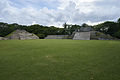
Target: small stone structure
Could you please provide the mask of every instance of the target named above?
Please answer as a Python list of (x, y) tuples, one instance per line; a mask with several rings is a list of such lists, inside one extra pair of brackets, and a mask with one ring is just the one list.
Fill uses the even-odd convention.
[(0, 40), (4, 40), (4, 38), (2, 37), (0, 37)]
[(77, 30), (80, 32), (87, 32), (92, 31), (94, 30), (90, 27), (81, 27), (81, 28)]
[(24, 30), (15, 30), (15, 31), (5, 37), (5, 38), (10, 39), (16, 40), (20, 40), (33, 39), (39, 39), (39, 37), (32, 33), (30, 33)]
[(68, 35), (49, 35), (44, 39), (67, 39)]
[(0, 37), (0, 40), (8, 40), (8, 38), (2, 37)]

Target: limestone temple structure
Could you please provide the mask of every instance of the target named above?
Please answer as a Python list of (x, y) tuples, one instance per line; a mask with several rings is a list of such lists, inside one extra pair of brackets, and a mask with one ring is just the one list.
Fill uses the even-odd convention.
[(81, 28), (77, 30), (74, 32), (73, 33), (74, 35), (73, 40), (90, 40), (90, 31), (94, 30), (90, 27), (84, 27), (86, 28), (81, 27)]
[(79, 29), (74, 32), (73, 33), (74, 37), (73, 35), (73, 40), (110, 40), (115, 39), (111, 36), (100, 32), (94, 30), (90, 27), (83, 27)]
[(5, 38), (10, 39), (16, 40), (20, 40), (33, 39), (39, 39), (39, 37), (32, 33), (30, 33), (24, 30), (15, 30), (15, 31), (6, 36)]

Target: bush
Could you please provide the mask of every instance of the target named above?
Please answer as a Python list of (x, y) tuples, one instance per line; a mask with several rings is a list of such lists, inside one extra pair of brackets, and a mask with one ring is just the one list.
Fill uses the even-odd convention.
[(44, 39), (45, 37), (45, 35), (43, 34), (36, 34), (39, 38), (40, 39)]
[(120, 38), (120, 31), (119, 31), (115, 33), (114, 36), (118, 38)]

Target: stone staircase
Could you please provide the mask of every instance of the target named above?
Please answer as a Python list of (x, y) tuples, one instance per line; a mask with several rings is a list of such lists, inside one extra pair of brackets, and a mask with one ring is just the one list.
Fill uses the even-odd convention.
[(73, 39), (74, 40), (90, 40), (90, 32), (75, 32)]

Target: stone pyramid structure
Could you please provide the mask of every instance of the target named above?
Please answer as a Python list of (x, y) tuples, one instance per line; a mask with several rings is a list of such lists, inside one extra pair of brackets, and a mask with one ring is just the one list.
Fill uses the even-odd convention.
[(73, 40), (90, 40), (91, 33), (89, 32), (93, 30), (92, 29), (91, 27), (81, 27), (81, 28), (74, 32), (73, 35), (74, 35)]
[(32, 39), (39, 39), (39, 37), (32, 33), (30, 33), (24, 30), (15, 30), (15, 31), (6, 36), (5, 38), (17, 40), (21, 40)]
[(90, 32), (76, 32), (74, 35), (73, 40), (90, 40)]
[(107, 34), (102, 33), (97, 31), (95, 31), (90, 27), (86, 27), (84, 28), (83, 26), (82, 28), (74, 32), (73, 33), (73, 40), (113, 40), (115, 39), (111, 36)]

